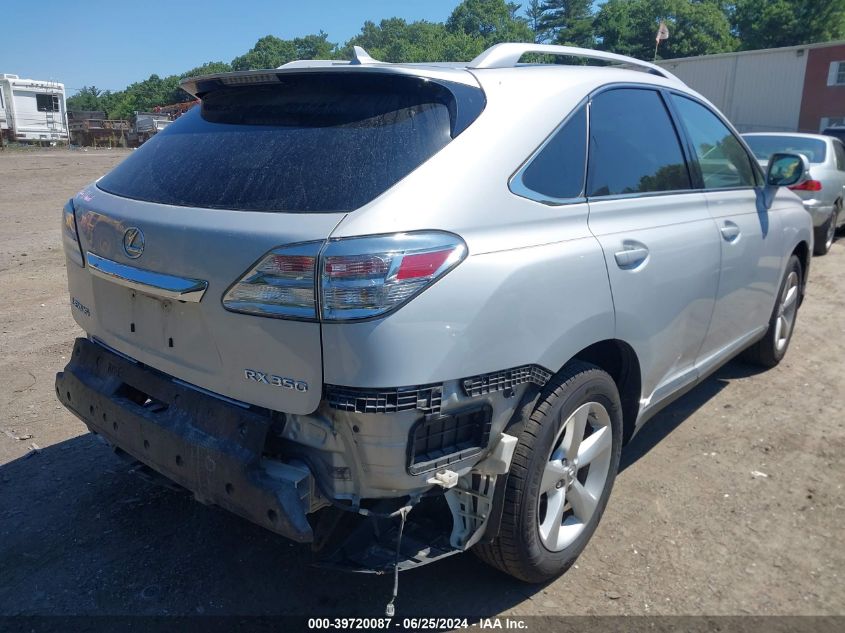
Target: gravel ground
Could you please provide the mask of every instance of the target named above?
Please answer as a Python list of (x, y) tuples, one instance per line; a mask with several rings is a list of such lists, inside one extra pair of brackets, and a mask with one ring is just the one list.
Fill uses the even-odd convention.
[[(779, 367), (765, 373), (734, 361), (655, 418), (623, 453), (623, 467), (602, 524), (575, 568), (547, 586), (526, 586), (486, 567), (468, 554), (401, 575), (398, 613), (402, 615), (703, 614), (845, 614), (845, 549), (842, 545), (845, 499), (845, 238), (825, 257), (813, 259), (807, 299), (801, 310), (789, 355)], [(198, 504), (182, 493), (159, 489), (139, 479), (54, 399), (53, 375), (63, 368), (75, 337), (82, 334), (70, 316), (59, 228), (61, 205), (82, 186), (103, 174), (127, 154), (119, 151), (6, 151), (0, 156), (0, 614), (219, 614), (380, 615), (391, 588), (391, 578), (339, 574), (309, 566), (309, 551), (224, 512)]]

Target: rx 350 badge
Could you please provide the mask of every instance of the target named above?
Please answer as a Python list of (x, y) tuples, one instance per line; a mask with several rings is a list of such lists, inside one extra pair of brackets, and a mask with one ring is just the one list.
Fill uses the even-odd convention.
[(244, 376), (245, 380), (297, 391), (303, 393), (308, 391), (308, 386), (306, 382), (276, 375), (269, 374), (255, 370), (249, 369), (244, 369)]

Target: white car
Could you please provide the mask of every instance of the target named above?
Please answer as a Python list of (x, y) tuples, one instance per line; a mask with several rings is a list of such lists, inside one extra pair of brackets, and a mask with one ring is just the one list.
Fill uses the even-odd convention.
[(798, 153), (807, 158), (809, 165), (808, 179), (790, 188), (802, 199), (805, 207), (812, 217), (814, 226), (814, 255), (824, 255), (829, 251), (834, 241), (836, 230), (845, 224), (844, 202), (845, 198), (845, 145), (837, 138), (825, 135), (790, 133), (749, 133), (742, 136), (764, 168), (772, 154), (778, 152)]

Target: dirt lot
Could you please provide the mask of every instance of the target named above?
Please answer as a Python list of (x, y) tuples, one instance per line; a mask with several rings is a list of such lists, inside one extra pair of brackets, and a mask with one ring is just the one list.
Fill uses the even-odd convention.
[[(845, 242), (843, 238), (826, 257), (814, 259), (807, 297), (788, 356), (778, 368), (764, 373), (734, 362), (654, 419), (623, 453), (623, 468), (602, 524), (575, 569), (548, 586), (531, 588), (493, 571), (468, 554), (402, 575), (397, 606), (399, 615), (660, 614), (845, 614), (845, 490)], [(381, 615), (392, 583), (387, 577), (341, 575), (308, 566), (309, 551), (232, 516), (140, 480), (54, 399), (53, 375), (63, 368), (75, 337), (82, 334), (70, 316), (59, 230), (62, 203), (125, 156), (123, 152), (58, 150), (31, 152), (0, 152), (0, 596), (0, 614), (232, 614)]]

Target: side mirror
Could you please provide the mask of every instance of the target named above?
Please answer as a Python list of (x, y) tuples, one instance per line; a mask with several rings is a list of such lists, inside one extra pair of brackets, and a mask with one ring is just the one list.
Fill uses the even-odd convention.
[(809, 168), (809, 162), (803, 155), (791, 153), (775, 153), (769, 158), (766, 179), (768, 186), (779, 187), (788, 187), (800, 184), (805, 181), (810, 179)]

